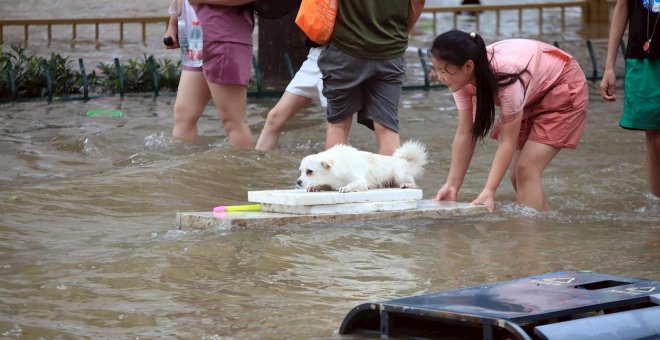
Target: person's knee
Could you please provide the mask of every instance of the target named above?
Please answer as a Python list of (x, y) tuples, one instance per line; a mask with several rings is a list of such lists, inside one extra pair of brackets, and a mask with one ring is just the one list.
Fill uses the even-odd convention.
[(183, 100), (176, 100), (173, 107), (175, 115), (175, 116), (179, 116), (183, 115), (187, 113), (191, 110), (189, 104), (184, 102)]
[(240, 118), (226, 115), (222, 115), (221, 120), (223, 126), (225, 130), (228, 134), (235, 133), (239, 133), (249, 129), (247, 122), (245, 117)]
[(199, 117), (199, 115), (190, 108), (191, 107), (183, 104), (184, 103), (175, 102), (174, 107), (174, 119), (175, 123), (182, 124), (187, 124), (194, 125)]
[(245, 124), (247, 123), (234, 120), (226, 119), (221, 119), (222, 124), (225, 130), (229, 133), (236, 130), (240, 129), (243, 125), (247, 125)]
[(273, 107), (269, 112), (266, 119), (265, 125), (271, 128), (279, 129), (283, 124), (282, 113), (276, 108), (278, 107)]
[(527, 159), (522, 158), (518, 160), (515, 166), (514, 171), (511, 175), (512, 181), (513, 183), (517, 184), (537, 178), (539, 175), (537, 167), (531, 161)]

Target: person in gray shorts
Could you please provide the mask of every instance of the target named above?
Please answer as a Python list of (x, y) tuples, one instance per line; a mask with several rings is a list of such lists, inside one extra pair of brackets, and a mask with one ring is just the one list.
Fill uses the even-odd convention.
[(374, 130), (380, 154), (390, 155), (400, 146), (398, 112), (398, 106), (403, 84), (405, 69), (404, 55), (408, 44), (408, 34), (421, 14), (425, 0), (341, 0), (331, 40), (324, 48), (318, 60), (318, 65), (323, 78), (323, 95), (328, 99), (327, 116), (326, 150), (337, 144), (348, 144), (348, 136), (352, 123), (352, 116), (357, 112), (358, 122)]

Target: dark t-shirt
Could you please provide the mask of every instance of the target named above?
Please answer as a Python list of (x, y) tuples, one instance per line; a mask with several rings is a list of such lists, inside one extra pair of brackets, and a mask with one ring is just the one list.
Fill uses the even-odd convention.
[[(643, 5), (643, 0), (628, 0), (629, 15), (628, 22), (628, 41), (625, 54), (625, 59), (660, 59), (660, 21), (660, 14), (647, 10)], [(650, 46), (649, 52), (645, 52), (642, 47), (647, 40), (647, 36), (652, 39)], [(653, 36), (654, 26), (656, 27)], [(647, 31), (647, 24), (648, 26), (648, 34)]]

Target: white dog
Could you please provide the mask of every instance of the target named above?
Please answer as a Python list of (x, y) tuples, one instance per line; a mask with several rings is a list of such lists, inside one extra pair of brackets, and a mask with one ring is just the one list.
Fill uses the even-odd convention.
[(340, 144), (320, 153), (307, 156), (300, 163), (300, 176), (297, 181), (298, 187), (306, 188), (309, 192), (322, 191), (356, 192), (379, 188), (417, 188), (414, 179), (423, 173), (423, 167), (428, 163), (426, 147), (418, 141), (407, 141), (394, 152), (393, 156), (386, 156), (359, 150), (351, 146)]

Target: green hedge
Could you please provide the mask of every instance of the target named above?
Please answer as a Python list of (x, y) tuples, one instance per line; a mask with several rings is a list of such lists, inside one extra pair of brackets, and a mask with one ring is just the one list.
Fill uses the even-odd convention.
[[(67, 57), (52, 52), (49, 59), (36, 55), (27, 55), (25, 48), (13, 44), (8, 52), (3, 52), (0, 44), (0, 99), (8, 100), (47, 97), (73, 97), (83, 95), (85, 87), (85, 81), (81, 71), (82, 59), (76, 64)], [(156, 93), (160, 90), (167, 90), (176, 91), (181, 71), (181, 60), (175, 61), (167, 59), (156, 60), (152, 57), (145, 54), (141, 58), (128, 60), (125, 64), (120, 64), (118, 72), (117, 64), (109, 64), (99, 63), (96, 68), (89, 73), (85, 72), (87, 89), (91, 95), (103, 95), (127, 92), (152, 92)], [(51, 87), (49, 92), (49, 77)]]

